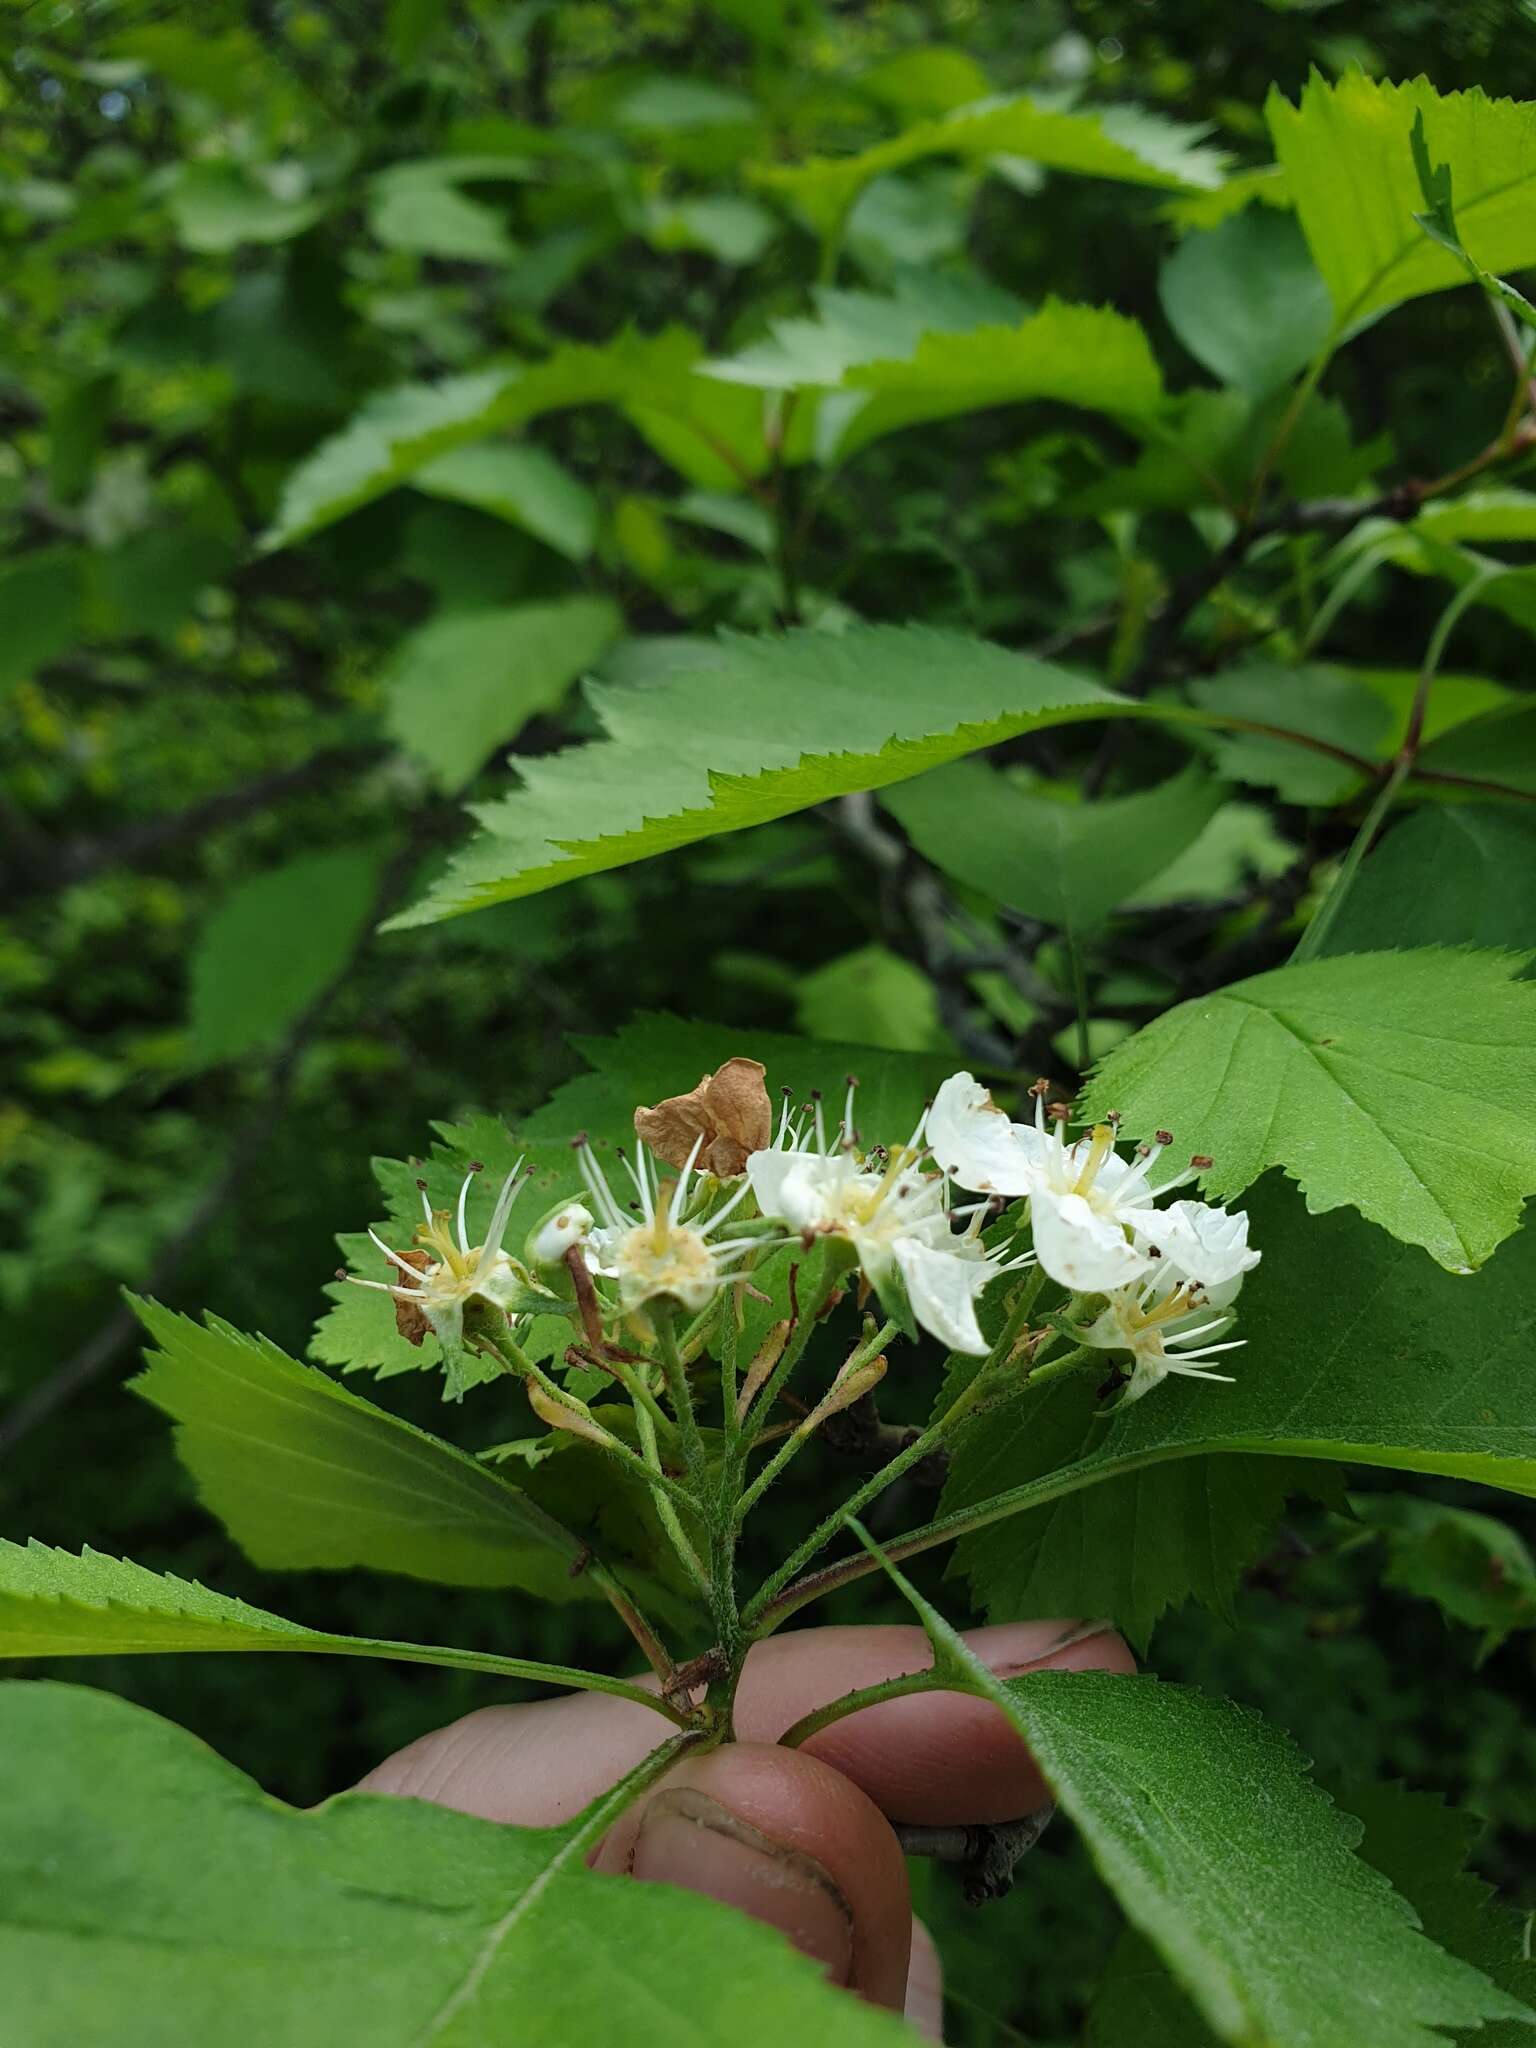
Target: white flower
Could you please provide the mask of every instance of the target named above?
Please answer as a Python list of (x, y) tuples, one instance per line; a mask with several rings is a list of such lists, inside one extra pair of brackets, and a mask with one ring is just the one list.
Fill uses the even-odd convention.
[[(1106, 1121), (1069, 1145), (1062, 1116), (1048, 1131), (1042, 1087), (1035, 1091), (1035, 1127), (1012, 1123), (968, 1072), (951, 1076), (939, 1089), (927, 1121), (927, 1136), (940, 1167), (964, 1187), (1000, 1195), (1029, 1197), (1035, 1250), (1048, 1276), (1076, 1292), (1099, 1293), (1132, 1285), (1151, 1271), (1160, 1245), (1154, 1203), (1157, 1195), (1194, 1177), (1194, 1167), (1153, 1189), (1149, 1179), (1170, 1138), (1164, 1133), (1132, 1163), (1115, 1153), (1115, 1125)], [(1209, 1263), (1215, 1252), (1189, 1228), (1170, 1235)]]
[(399, 1273), (399, 1279), (386, 1283), (345, 1275), (352, 1283), (387, 1291), (407, 1312), (400, 1320), (402, 1331), (409, 1335), (413, 1321), (419, 1343), (421, 1318), (452, 1359), (462, 1349), (464, 1311), (470, 1302), (480, 1298), (509, 1315), (528, 1309), (534, 1288), (526, 1271), (501, 1249), (511, 1210), (522, 1185), (520, 1159), (502, 1184), (483, 1242), (472, 1248), (468, 1240), (466, 1210), (469, 1189), (481, 1168), (476, 1164), (466, 1175), (459, 1191), (455, 1232), (450, 1227), (450, 1211), (433, 1211), (424, 1184), (420, 1184), (425, 1219), (415, 1232), (416, 1253), (394, 1251), (370, 1228), (369, 1237)]
[(1230, 1315), (1209, 1313), (1195, 1288), (1170, 1283), (1161, 1272), (1152, 1280), (1114, 1292), (1083, 1340), (1097, 1349), (1130, 1351), (1133, 1363), (1131, 1379), (1122, 1398), (1122, 1405), (1139, 1399), (1170, 1374), (1230, 1382), (1232, 1376), (1214, 1371), (1210, 1362), (1216, 1355), (1241, 1347), (1243, 1339), (1212, 1343), (1202, 1341), (1231, 1327)]
[(882, 1156), (860, 1151), (852, 1123), (853, 1082), (835, 1143), (828, 1145), (819, 1098), (814, 1104), (814, 1138), (790, 1123), (787, 1109), (774, 1146), (750, 1155), (746, 1172), (762, 1213), (779, 1218), (801, 1236), (834, 1235), (850, 1244), (867, 1279), (884, 1300), (898, 1284), (917, 1322), (951, 1349), (981, 1356), (989, 1348), (976, 1320), (975, 1303), (993, 1277), (1011, 1267), (987, 1252), (976, 1234), (986, 1202), (968, 1212), (972, 1227), (962, 1235), (953, 1230), (947, 1179), (919, 1171), (926, 1112), (908, 1144)]
[(1184, 1283), (1198, 1290), (1204, 1305), (1225, 1310), (1237, 1297), (1244, 1275), (1258, 1263), (1262, 1254), (1248, 1246), (1248, 1215), (1190, 1200), (1181, 1200), (1142, 1219), (1136, 1227), (1139, 1240), (1159, 1255), (1158, 1277), (1173, 1285)]
[(692, 1313), (704, 1309), (730, 1274), (729, 1270), (748, 1249), (775, 1242), (758, 1234), (715, 1243), (711, 1235), (748, 1194), (747, 1183), (706, 1219), (687, 1215), (692, 1171), (704, 1139), (702, 1132), (692, 1149), (667, 1202), (663, 1204), (652, 1161), (642, 1148), (638, 1165), (620, 1153), (638, 1195), (639, 1219), (621, 1207), (585, 1138), (577, 1142), (578, 1157), (599, 1219), (584, 1240), (583, 1254), (593, 1273), (616, 1282), (621, 1306), (629, 1312), (656, 1298), (672, 1298)]

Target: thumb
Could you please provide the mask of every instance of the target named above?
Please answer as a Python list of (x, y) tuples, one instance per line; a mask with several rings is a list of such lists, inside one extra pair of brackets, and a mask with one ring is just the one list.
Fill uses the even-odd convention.
[(866, 1794), (835, 1770), (809, 1756), (767, 1744), (738, 1743), (682, 1763), (611, 1829), (596, 1859), (596, 1868), (676, 1885), (715, 1898), (778, 1929), (825, 1970), (830, 1980), (878, 2004), (901, 2010), (906, 1994), (912, 1923), (903, 1853), (890, 1826)]

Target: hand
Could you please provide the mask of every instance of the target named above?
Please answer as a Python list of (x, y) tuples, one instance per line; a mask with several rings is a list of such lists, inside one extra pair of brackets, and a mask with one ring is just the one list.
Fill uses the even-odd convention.
[[(948, 1825), (1014, 1820), (1044, 1804), (1047, 1789), (1021, 1741), (994, 1707), (968, 1696), (936, 1692), (880, 1703), (825, 1729), (796, 1751), (776, 1747), (776, 1738), (805, 1713), (856, 1688), (928, 1666), (932, 1653), (917, 1627), (827, 1627), (772, 1637), (752, 1648), (735, 1705), (738, 1742), (679, 1764), (612, 1828), (594, 1859), (595, 1868), (676, 1884), (729, 1903), (780, 1929), (833, 1979), (872, 2002), (900, 2010), (928, 2038), (941, 2039), (942, 1985), (934, 1943), (912, 1918), (903, 1855), (891, 1821)], [(660, 1720), (636, 1704), (602, 1695), (580, 1694), (528, 1705), (485, 1708), (420, 1739), (371, 1771), (360, 1789), (428, 1800), (500, 1822), (551, 1826), (579, 1812), (663, 1739)], [(1111, 1631), (1072, 1641), (1077, 1624), (1042, 1622), (976, 1629), (966, 1640), (1003, 1677), (1028, 1668), (1132, 1670), (1131, 1652)]]

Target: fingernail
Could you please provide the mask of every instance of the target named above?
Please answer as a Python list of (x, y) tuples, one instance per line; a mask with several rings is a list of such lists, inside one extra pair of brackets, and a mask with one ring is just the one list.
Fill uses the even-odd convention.
[(632, 1875), (642, 1880), (670, 1882), (729, 1904), (784, 1932), (798, 1949), (822, 1965), (832, 1982), (845, 1985), (850, 1981), (853, 1957), (853, 1926), (850, 1905), (828, 1871), (811, 1856), (773, 1841), (704, 1794), (688, 1787), (658, 1792), (645, 1807), (632, 1858)]

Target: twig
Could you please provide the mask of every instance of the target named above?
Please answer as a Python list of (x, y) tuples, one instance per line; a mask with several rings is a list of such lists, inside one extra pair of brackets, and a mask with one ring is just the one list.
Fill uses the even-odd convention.
[(988, 1825), (954, 1826), (893, 1823), (903, 1852), (959, 1865), (965, 1900), (975, 1907), (1010, 1892), (1018, 1863), (1036, 1847), (1054, 1815), (1054, 1804), (1049, 1804), (1015, 1821)]

